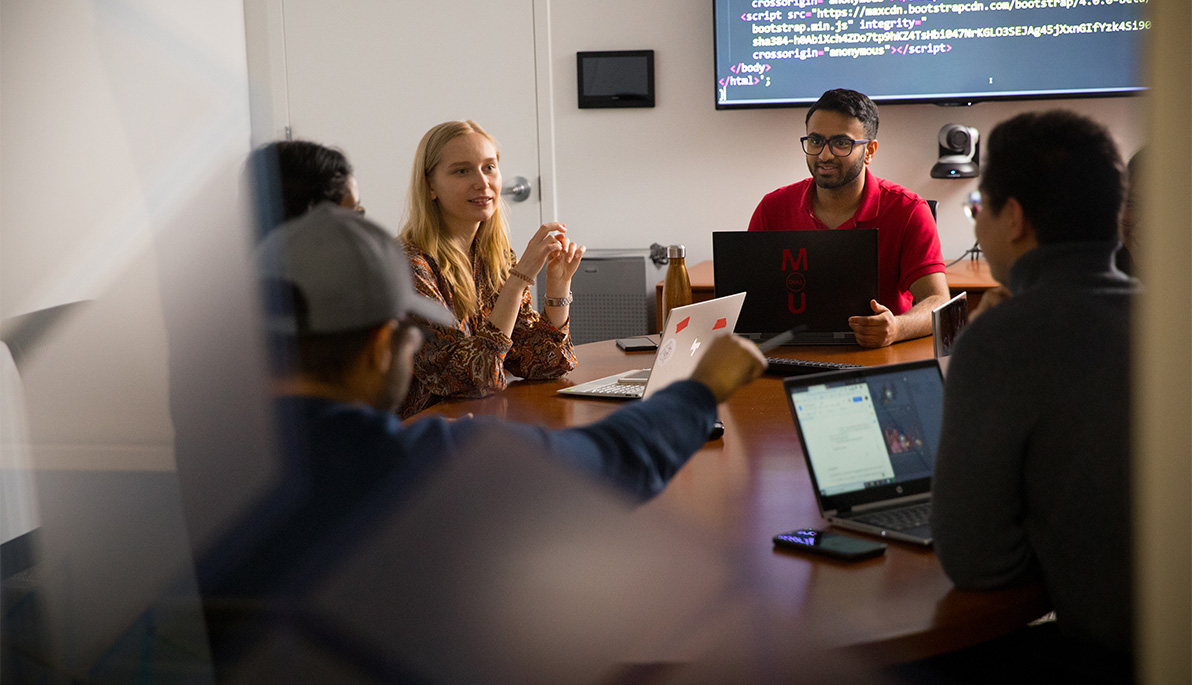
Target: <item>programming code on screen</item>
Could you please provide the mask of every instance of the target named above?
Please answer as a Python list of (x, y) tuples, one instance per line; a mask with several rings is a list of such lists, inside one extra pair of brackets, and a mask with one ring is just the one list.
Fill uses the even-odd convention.
[(718, 107), (810, 104), (825, 90), (840, 87), (856, 89), (879, 101), (928, 102), (959, 102), (1003, 98), (1071, 97), (1130, 93), (1142, 90), (1141, 62), (1143, 37), (1152, 24), (1146, 15), (1146, 0), (769, 0), (715, 0), (716, 103)]

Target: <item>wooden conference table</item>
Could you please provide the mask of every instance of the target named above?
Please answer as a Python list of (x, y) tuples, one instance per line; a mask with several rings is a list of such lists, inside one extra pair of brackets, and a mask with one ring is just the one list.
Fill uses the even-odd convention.
[[(985, 291), (998, 285), (992, 276), (987, 262), (983, 259), (971, 259), (965, 258), (947, 267), (945, 273), (951, 297), (963, 292), (967, 292), (970, 311), (976, 307)], [(714, 277), (714, 261), (706, 260), (690, 266), (688, 270), (692, 289), (693, 303), (715, 298)], [(662, 297), (663, 281), (656, 283), (656, 299), (657, 321), (663, 321), (662, 310)]]
[[(800, 527), (822, 527), (797, 435), (784, 398), (780, 377), (763, 376), (737, 393), (719, 409), (725, 429), (724, 439), (707, 443), (675, 477), (664, 492), (644, 507), (662, 509), (717, 540), (741, 566), (754, 594), (801, 625), (812, 627), (830, 649), (858, 650), (860, 656), (881, 663), (897, 663), (949, 651), (1010, 632), (1051, 610), (1041, 586), (986, 592), (955, 591), (932, 551), (892, 542), (883, 557), (850, 564), (773, 549), (772, 535)], [(624, 353), (610, 340), (577, 346), (578, 368), (565, 378), (553, 381), (514, 381), (507, 390), (487, 399), (447, 401), (426, 411), (448, 416), (489, 415), (556, 428), (593, 423), (624, 405), (618, 401), (556, 396), (559, 388), (651, 364), (653, 353)], [(928, 337), (870, 351), (855, 346), (778, 348), (771, 355), (874, 365), (909, 361), (932, 357), (932, 339)]]

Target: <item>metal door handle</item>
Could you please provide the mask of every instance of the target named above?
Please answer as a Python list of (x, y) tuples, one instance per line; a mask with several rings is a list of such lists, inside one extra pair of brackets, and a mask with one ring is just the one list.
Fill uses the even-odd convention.
[(521, 202), (529, 199), (532, 192), (532, 187), (530, 181), (521, 176), (514, 177), (509, 185), (505, 185), (502, 189), (502, 194), (506, 196), (513, 202)]

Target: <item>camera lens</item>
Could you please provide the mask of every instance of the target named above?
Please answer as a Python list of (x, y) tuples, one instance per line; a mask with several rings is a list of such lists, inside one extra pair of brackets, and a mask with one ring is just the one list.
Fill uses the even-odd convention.
[(968, 131), (958, 127), (949, 131), (946, 138), (948, 147), (959, 152), (964, 152), (967, 148), (970, 139)]

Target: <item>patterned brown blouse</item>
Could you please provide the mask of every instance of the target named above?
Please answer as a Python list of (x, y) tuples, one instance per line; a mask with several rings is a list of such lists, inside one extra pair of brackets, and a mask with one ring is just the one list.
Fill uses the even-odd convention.
[[(577, 363), (567, 323), (560, 329), (532, 308), (531, 294), (525, 291), (511, 339), (488, 320), (499, 292), (483, 284), (481, 277), (483, 265), (474, 259), (473, 270), (480, 306), (476, 314), (452, 328), (424, 323), (433, 333), (415, 356), (413, 376), (409, 391), (400, 410), (401, 417), (405, 418), (448, 397), (483, 398), (507, 387), (506, 371), (521, 378), (534, 379), (556, 378), (574, 369)], [(419, 293), (441, 303), (449, 309), (453, 309), (453, 295), (436, 262), (427, 253), (403, 244), (410, 259), (415, 285)]]

